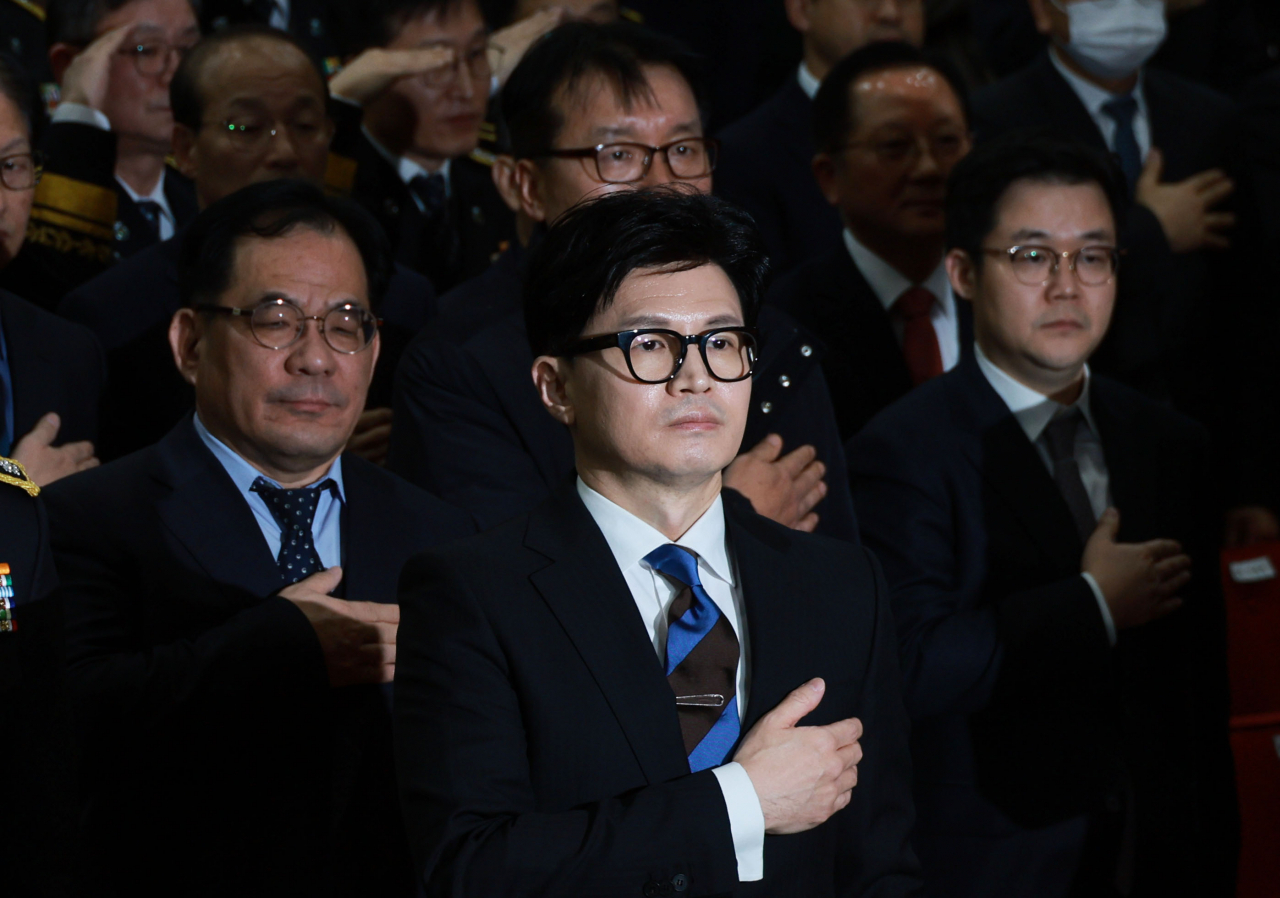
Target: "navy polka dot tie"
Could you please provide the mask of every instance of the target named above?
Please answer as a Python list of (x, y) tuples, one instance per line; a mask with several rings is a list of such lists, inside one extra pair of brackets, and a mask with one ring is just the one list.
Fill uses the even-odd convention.
[(315, 548), (312, 530), (314, 518), (322, 491), (336, 487), (332, 479), (326, 479), (317, 486), (297, 489), (284, 489), (273, 486), (260, 476), (255, 480), (250, 489), (261, 496), (281, 529), (281, 543), (277, 564), (281, 574), (288, 583), (293, 584), (323, 569), (323, 564)]

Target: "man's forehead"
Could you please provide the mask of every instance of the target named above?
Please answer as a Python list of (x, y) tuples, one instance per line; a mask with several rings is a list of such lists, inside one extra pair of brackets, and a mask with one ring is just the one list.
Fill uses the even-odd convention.
[[(658, 120), (668, 120), (671, 126), (701, 129), (700, 117), (691, 88), (676, 69), (666, 66), (646, 66), (642, 70), (645, 80), (626, 91), (620, 82), (609, 74), (598, 70), (585, 73), (575, 81), (562, 84), (556, 91), (555, 102), (564, 120), (564, 127), (579, 130), (586, 128), (598, 133), (625, 132), (648, 126)], [(668, 83), (678, 86), (681, 100), (688, 100), (687, 109), (658, 107), (660, 100), (655, 89), (655, 80), (665, 77), (673, 80)]]
[[(120, 27), (129, 27), (132, 34), (151, 34), (163, 35), (176, 25), (175, 30), (183, 34), (190, 33), (199, 36), (199, 28), (192, 6), (185, 0), (171, 0), (161, 3), (134, 1), (104, 14), (95, 28), (95, 37)], [(170, 19), (176, 15), (179, 19), (176, 23)]]
[(1018, 234), (1022, 239), (1088, 237), (1092, 239), (1114, 239), (1115, 224), (1110, 206), (1102, 187), (1094, 181), (1070, 183), (1021, 179), (1010, 184), (996, 205), (993, 231), (1008, 235)]
[(302, 226), (298, 226), (277, 237), (242, 236), (235, 242), (232, 292), (260, 294), (249, 298), (265, 298), (266, 294), (277, 293), (302, 305), (332, 305), (334, 300), (355, 302), (368, 307), (368, 286), (362, 258), (353, 240), (339, 229), (329, 233)]
[(272, 88), (286, 84), (299, 85), (321, 102), (326, 98), (325, 87), (314, 65), (299, 48), (286, 41), (256, 35), (223, 44), (205, 60), (196, 76), (209, 101), (261, 97)]

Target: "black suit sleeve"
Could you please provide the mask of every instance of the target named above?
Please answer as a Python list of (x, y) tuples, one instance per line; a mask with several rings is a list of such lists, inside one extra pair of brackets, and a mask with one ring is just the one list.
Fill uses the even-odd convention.
[(880, 560), (893, 593), (907, 705), (914, 720), (942, 713), (971, 713), (987, 707), (997, 694), (1010, 699), (1012, 692), (1031, 695), (1057, 684), (1106, 683), (1110, 651), (1104, 624), (1091, 588), (1081, 575), (1075, 575), (1032, 589), (1001, 595), (974, 595), (983, 583), (979, 572), (961, 570), (961, 545), (981, 528), (958, 524), (959, 511), (948, 501), (949, 491), (937, 464), (925, 463), (906, 446), (866, 430), (848, 445), (855, 504), (864, 540)]
[(204, 705), (240, 701), (251, 695), (266, 703), (280, 696), (328, 688), (322, 652), (312, 626), (293, 602), (277, 597), (261, 600), (246, 593), (242, 597), (245, 609), (196, 635), (150, 646), (144, 634), (150, 625), (143, 617), (142, 576), (130, 554), (97, 525), (102, 513), (68, 497), (63, 490), (46, 490), (54, 551), (61, 584), (56, 594), (65, 600), (69, 683), (83, 721), (90, 727), (105, 724), (129, 731), (132, 724), (159, 725), (168, 715)]
[(527, 758), (523, 715), (511, 668), (496, 633), (466, 582), (445, 563), (427, 553), (410, 562), (401, 580), (401, 622), (398, 641), (395, 723), (397, 767), (411, 851), (429, 896), (639, 895), (653, 876), (653, 858), (664, 858), (688, 871), (690, 896), (723, 894), (737, 886), (737, 869), (726, 806), (716, 777), (708, 770), (570, 809), (539, 808)]

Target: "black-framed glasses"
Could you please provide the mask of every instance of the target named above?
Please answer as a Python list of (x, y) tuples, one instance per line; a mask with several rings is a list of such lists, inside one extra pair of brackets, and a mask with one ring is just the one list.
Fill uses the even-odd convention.
[(132, 59), (138, 72), (145, 76), (157, 76), (168, 70), (171, 62), (175, 69), (185, 56), (194, 46), (198, 38), (181, 44), (174, 44), (161, 39), (144, 38), (123, 47), (119, 52)]
[(714, 379), (724, 382), (741, 381), (751, 376), (758, 353), (758, 337), (756, 329), (744, 327), (714, 328), (700, 334), (684, 335), (669, 329), (639, 329), (586, 338), (572, 345), (560, 355), (570, 357), (594, 351), (617, 348), (622, 350), (632, 376), (641, 383), (656, 384), (668, 382), (677, 376), (686, 358), (688, 347), (697, 344), (707, 370)]
[(1066, 260), (1069, 268), (1076, 276), (1080, 283), (1086, 286), (1101, 286), (1111, 281), (1117, 273), (1122, 250), (1112, 245), (1087, 245), (1072, 251), (1058, 251), (1050, 247), (1039, 245), (1018, 245), (1006, 248), (982, 248), (985, 254), (1007, 258), (1018, 281), (1026, 286), (1046, 286), (1058, 272), (1060, 260)]
[(225, 132), (233, 145), (245, 153), (256, 153), (265, 150), (278, 134), (286, 131), (294, 147), (313, 146), (328, 142), (331, 137), (331, 128), (325, 115), (318, 111), (310, 117), (304, 115), (285, 122), (280, 122), (270, 118), (249, 116), (223, 120), (219, 124), (220, 129)]
[(628, 142), (603, 144), (592, 147), (564, 149), (551, 149), (530, 155), (540, 157), (593, 159), (599, 179), (607, 183), (627, 184), (642, 180), (647, 174), (656, 155), (662, 153), (668, 167), (674, 177), (684, 180), (693, 180), (709, 176), (715, 168), (720, 144), (713, 138), (698, 137), (679, 140), (660, 146), (652, 146)]
[(864, 148), (870, 150), (882, 165), (913, 165), (919, 161), (926, 147), (934, 160), (944, 163), (956, 161), (968, 151), (971, 141), (969, 133), (959, 129), (943, 129), (933, 133), (872, 140), (854, 140), (845, 144), (845, 148)]
[(253, 339), (265, 348), (276, 350), (288, 348), (301, 338), (307, 321), (316, 321), (320, 332), (326, 343), (335, 351), (346, 354), (355, 354), (367, 348), (372, 342), (382, 322), (366, 309), (351, 303), (345, 303), (330, 309), (322, 316), (308, 316), (298, 305), (287, 299), (273, 298), (247, 309), (211, 304), (200, 304), (193, 307), (200, 312), (247, 318)]
[(10, 190), (19, 191), (33, 189), (39, 182), (43, 174), (44, 156), (40, 151), (29, 152), (0, 157), (0, 183)]

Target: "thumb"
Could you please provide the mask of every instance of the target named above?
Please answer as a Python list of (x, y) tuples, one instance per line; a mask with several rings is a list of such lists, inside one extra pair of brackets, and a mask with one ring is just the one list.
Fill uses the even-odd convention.
[(804, 717), (816, 709), (825, 692), (825, 682), (820, 678), (814, 678), (794, 690), (767, 714), (771, 726), (779, 728), (792, 728)]
[(343, 577), (343, 569), (339, 566), (334, 566), (309, 576), (306, 580), (309, 586), (319, 592), (327, 594), (336, 589)]
[(1108, 507), (1100, 517), (1092, 538), (1101, 538), (1107, 541), (1115, 541), (1117, 536), (1120, 522), (1120, 516), (1117, 509)]
[(775, 461), (779, 456), (783, 447), (783, 439), (777, 434), (769, 434), (757, 444), (747, 453), (761, 460), (769, 462)]
[(60, 418), (57, 413), (51, 412), (43, 415), (25, 438), (34, 440), (39, 445), (50, 445), (56, 438), (60, 428)]
[(1138, 179), (1137, 187), (1155, 187), (1161, 182), (1163, 174), (1163, 155), (1159, 149), (1152, 147)]

